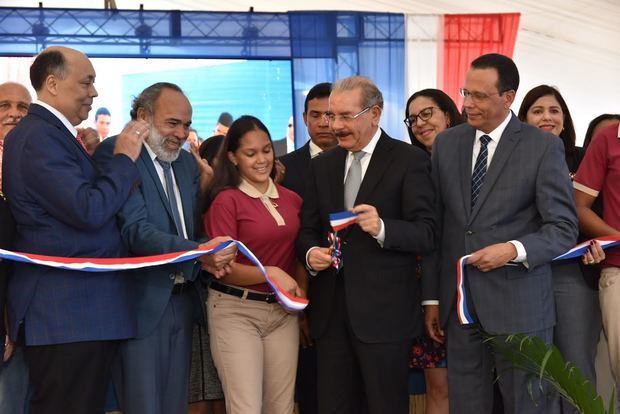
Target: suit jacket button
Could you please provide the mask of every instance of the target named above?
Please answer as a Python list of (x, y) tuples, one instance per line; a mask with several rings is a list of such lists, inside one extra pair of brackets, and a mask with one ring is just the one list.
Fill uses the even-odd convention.
[(173, 280), (175, 279), (175, 273), (170, 273), (169, 276), (170, 279)]
[(474, 232), (470, 230), (469, 229), (466, 233), (467, 235), (471, 235), (475, 233)]

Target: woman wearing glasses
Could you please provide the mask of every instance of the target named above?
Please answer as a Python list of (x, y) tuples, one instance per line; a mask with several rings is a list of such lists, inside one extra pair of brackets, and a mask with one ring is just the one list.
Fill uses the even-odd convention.
[[(425, 313), (425, 324), (430, 336), (425, 335), (414, 339), (410, 367), (424, 369), (426, 388), (426, 414), (441, 414), (448, 413), (448, 384), (445, 343), (443, 331), (439, 325), (439, 311), (435, 301), (423, 302)], [(434, 89), (424, 89), (413, 94), (407, 102), (404, 123), (405, 121), (412, 144), (421, 148), (430, 155), (433, 143), (438, 134), (448, 128), (462, 123), (463, 119), (455, 104), (449, 96), (440, 90)], [(422, 278), (423, 291), (425, 284), (425, 277), (422, 273), (421, 265), (417, 267), (417, 275)]]
[[(567, 361), (572, 361), (587, 379), (596, 386), (595, 360), (596, 352), (602, 325), (598, 297), (595, 287), (598, 279), (598, 268), (591, 266), (603, 260), (606, 256), (597, 243), (589, 247), (590, 251), (583, 256), (581, 266), (579, 262), (573, 260), (569, 261), (553, 262), (552, 267), (553, 283), (556, 308), (556, 324), (554, 330), (554, 343)], [(555, 135), (564, 142), (565, 158), (571, 178), (577, 170), (584, 154), (583, 149), (575, 146), (575, 132), (571, 116), (565, 101), (558, 90), (548, 85), (540, 85), (529, 91), (525, 96), (518, 113), (519, 119)], [(577, 412), (562, 400), (563, 413)]]

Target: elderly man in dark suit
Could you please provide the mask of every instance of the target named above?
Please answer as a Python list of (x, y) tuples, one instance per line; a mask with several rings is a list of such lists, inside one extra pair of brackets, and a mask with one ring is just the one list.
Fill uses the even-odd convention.
[[(368, 412), (375, 414), (408, 413), (408, 360), (412, 336), (418, 332), (416, 321), (420, 313), (420, 292), (414, 272), (416, 255), (430, 251), (434, 244), (434, 192), (430, 175), (430, 161), (420, 149), (390, 137), (378, 127), (383, 107), (382, 94), (368, 78), (352, 77), (336, 82), (331, 93), (327, 117), (338, 140), (338, 147), (312, 160), (302, 207), (302, 225), (297, 245), (298, 254), (316, 276), (312, 279), (310, 291), (311, 304), (311, 333), (316, 342), (318, 359), (318, 411), (323, 414)], [(333, 266), (327, 240), (330, 231), (329, 214), (349, 208), (357, 215), (356, 224), (341, 232), (342, 265), (337, 271)]]
[[(198, 241), (201, 233), (198, 208), (200, 175), (198, 165), (191, 154), (181, 149), (188, 136), (192, 117), (192, 107), (180, 88), (175, 84), (160, 82), (147, 87), (132, 103), (131, 118), (149, 123), (148, 135), (136, 164), (141, 178), (141, 184), (128, 200), (118, 215), (123, 240), (132, 255), (140, 256), (167, 253), (204, 247)], [(199, 263), (191, 261), (172, 265), (152, 267), (135, 271), (126, 276), (130, 282), (131, 299), (137, 320), (137, 337), (121, 345), (121, 360), (119, 372), (114, 374), (116, 387), (123, 412), (127, 414), (157, 413), (179, 413), (187, 411), (187, 396), (191, 351), (191, 343), (194, 319), (203, 315), (197, 289), (193, 283), (200, 268)], [(229, 248), (212, 255), (205, 255), (200, 258), (213, 272), (226, 266), (234, 257), (236, 250)], [(97, 150), (94, 157), (100, 165), (106, 165), (116, 139), (112, 137), (104, 141)], [(228, 238), (213, 239), (215, 244)]]
[[(513, 368), (493, 354), (481, 335), (481, 331), (502, 335), (520, 332), (538, 336), (550, 344), (555, 320), (550, 261), (574, 245), (577, 237), (577, 222), (570, 181), (561, 140), (550, 134), (519, 121), (510, 110), (519, 84), (518, 70), (511, 58), (489, 53), (474, 60), (467, 74), (462, 94), (468, 122), (447, 130), (438, 136), (433, 147), (432, 164), (440, 226), (438, 250), (425, 261), (425, 274), (438, 275), (436, 283), (425, 290), (425, 299), (439, 299), (440, 316), (436, 305), (426, 306), (430, 335), (436, 339), (440, 325), (446, 329), (448, 359), (450, 411), (454, 413), (490, 413), (492, 404), (493, 368), (497, 370), (506, 413), (548, 413), (544, 398), (535, 405), (528, 394), (526, 374)], [(462, 324), (458, 321), (456, 306), (456, 261), (465, 254), (470, 254), (465, 281), (466, 302), (473, 324)], [(538, 396), (538, 387), (534, 386), (532, 391)]]
[[(76, 50), (60, 47), (51, 47), (39, 54), (30, 68), (31, 81), (39, 100), (31, 105), (28, 114), (7, 136), (4, 147), (3, 184), (17, 228), (14, 246), (17, 251), (64, 257), (119, 257), (122, 253), (122, 243), (116, 221), (116, 214), (125, 202), (139, 177), (134, 161), (138, 156), (142, 142), (140, 133), (147, 130), (145, 122), (128, 124), (117, 142), (109, 168), (97, 169), (80, 141), (74, 126), (87, 119), (93, 100), (98, 95), (94, 86), (95, 71), (87, 57)], [(19, 338), (25, 345), (25, 356), (29, 369), (32, 388), (30, 413), (103, 413), (104, 398), (109, 376), (109, 367), (120, 340), (135, 335), (135, 325), (130, 313), (126, 278), (118, 272), (90, 273), (49, 268), (15, 262), (13, 276), (9, 282), (8, 313), (11, 340)]]

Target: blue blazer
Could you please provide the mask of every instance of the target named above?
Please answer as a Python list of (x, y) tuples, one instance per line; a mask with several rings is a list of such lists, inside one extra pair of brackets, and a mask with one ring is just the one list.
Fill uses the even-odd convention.
[[(31, 104), (28, 115), (6, 136), (3, 167), (3, 184), (17, 228), (14, 246), (17, 251), (68, 257), (119, 257), (124, 255), (120, 234), (116, 222), (116, 214), (128, 198), (132, 188), (139, 178), (137, 170), (131, 159), (123, 155), (114, 156), (107, 169), (97, 170), (90, 157), (59, 119), (40, 105)], [(16, 339), (20, 324), (24, 325), (26, 345), (42, 345), (84, 341), (125, 339), (134, 335), (135, 326), (130, 317), (127, 280), (118, 272), (91, 273), (56, 269), (35, 265), (15, 263), (13, 275), (9, 283), (8, 309), (11, 339)]]
[[(172, 166), (182, 199), (183, 213), (188, 239), (178, 236), (166, 194), (147, 149), (143, 147), (136, 164), (141, 178), (141, 183), (118, 214), (118, 220), (124, 244), (133, 256), (153, 255), (193, 249), (198, 246), (199, 225), (198, 220), (199, 172), (195, 161), (190, 153), (182, 151)], [(176, 272), (180, 273), (188, 280), (194, 280), (200, 267), (193, 261), (183, 263), (153, 267), (132, 271), (128, 276), (131, 286), (131, 301), (137, 320), (137, 338), (147, 337), (155, 328), (162, 316), (171, 296)], [(105, 140), (98, 148), (94, 156), (97, 163), (105, 166), (111, 160), (116, 137), (112, 137)], [(196, 294), (195, 312), (198, 316), (200, 309), (199, 300)]]

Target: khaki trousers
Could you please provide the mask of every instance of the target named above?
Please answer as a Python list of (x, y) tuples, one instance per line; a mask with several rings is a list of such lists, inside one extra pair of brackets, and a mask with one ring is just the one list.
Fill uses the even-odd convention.
[(208, 323), (212, 355), (225, 394), (227, 414), (292, 414), (294, 405), (294, 391), (299, 341), (299, 332), (297, 314), (288, 313), (277, 303), (270, 304), (258, 301), (244, 299), (209, 289), (207, 302), (208, 314)]
[(599, 282), (599, 298), (602, 316), (604, 330), (607, 338), (609, 355), (611, 370), (617, 385), (616, 397), (620, 398), (619, 388), (620, 380), (620, 267), (609, 267), (602, 270)]

